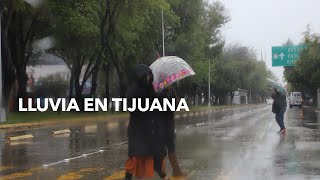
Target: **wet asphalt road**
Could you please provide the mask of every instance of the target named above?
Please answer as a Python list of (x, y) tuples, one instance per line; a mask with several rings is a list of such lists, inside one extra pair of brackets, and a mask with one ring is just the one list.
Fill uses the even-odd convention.
[[(232, 110), (220, 111), (202, 115), (182, 118), (176, 120), (177, 136), (177, 153), (181, 166), (190, 173), (189, 179), (201, 180), (218, 179), (286, 179), (290, 180), (299, 179), (320, 179), (320, 114), (314, 112), (307, 108), (300, 109), (296, 108), (288, 109), (285, 115), (285, 122), (288, 129), (284, 136), (277, 133), (279, 129), (274, 120), (274, 116), (271, 112), (271, 105), (259, 105), (249, 107), (237, 108)], [(49, 127), (23, 131), (0, 131), (0, 179), (105, 179), (109, 180), (121, 177), (124, 164), (127, 157), (126, 136), (127, 120), (115, 120), (114, 121)], [(6, 137), (30, 133), (36, 136), (31, 140), (27, 140), (10, 143), (5, 141)], [(72, 131), (70, 135), (53, 136), (49, 134), (54, 130), (59, 130), (68, 128)], [(170, 166), (167, 166), (168, 171), (170, 175)]]

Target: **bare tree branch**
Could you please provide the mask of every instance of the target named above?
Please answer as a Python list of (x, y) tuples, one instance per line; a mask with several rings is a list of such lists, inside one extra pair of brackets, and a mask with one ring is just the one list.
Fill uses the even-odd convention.
[(69, 70), (71, 70), (71, 66), (69, 60), (68, 61), (67, 56), (60, 54), (58, 53), (60, 52), (55, 51), (53, 52), (49, 53), (60, 58), (64, 61), (67, 66)]
[(94, 68), (92, 68), (93, 62), (95, 58), (95, 55), (93, 55), (92, 58), (90, 58), (88, 66), (87, 65), (85, 73), (83, 77), (82, 84), (81, 86), (83, 86), (88, 79), (92, 73)]
[[(25, 59), (24, 65), (25, 67), (28, 63), (32, 54), (33, 54), (32, 49), (32, 44), (30, 43), (29, 46), (26, 58)], [(31, 37), (30, 41), (31, 43), (33, 40), (35, 35), (34, 31), (31, 35)]]
[(80, 68), (82, 69), (83, 66), (86, 58), (85, 54), (84, 56), (82, 56), (80, 63)]
[[(38, 17), (40, 13), (39, 14), (39, 10), (33, 17), (30, 25), (29, 26), (28, 31), (27, 29), (26, 36), (24, 38), (25, 45), (32, 37), (30, 36), (33, 34), (32, 30), (33, 32), (34, 24), (35, 24)], [(30, 42), (32, 42), (31, 40)]]

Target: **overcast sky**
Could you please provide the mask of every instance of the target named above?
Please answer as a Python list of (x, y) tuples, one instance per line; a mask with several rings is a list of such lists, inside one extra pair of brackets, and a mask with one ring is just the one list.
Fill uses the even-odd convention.
[(271, 67), (271, 46), (281, 46), (289, 38), (296, 44), (301, 42), (302, 38), (302, 33), (306, 31), (306, 27), (309, 23), (314, 32), (320, 33), (320, 0), (220, 0), (227, 9), (231, 20), (225, 27), (223, 33), (228, 44), (237, 42), (243, 45), (249, 46), (256, 49), (258, 58), (261, 58), (261, 49), (267, 56), (267, 65), (275, 74), (280, 79), (283, 74), (283, 67)]

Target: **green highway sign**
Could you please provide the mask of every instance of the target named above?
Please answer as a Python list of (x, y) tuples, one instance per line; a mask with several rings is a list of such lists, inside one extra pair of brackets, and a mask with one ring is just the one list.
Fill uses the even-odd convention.
[(296, 46), (280, 46), (272, 47), (272, 66), (295, 66), (295, 62), (299, 59), (299, 55), (302, 50), (306, 48), (306, 45), (298, 45)]

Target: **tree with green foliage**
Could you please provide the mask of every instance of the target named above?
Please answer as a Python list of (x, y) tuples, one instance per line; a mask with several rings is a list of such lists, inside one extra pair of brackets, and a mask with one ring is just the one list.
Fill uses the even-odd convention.
[(106, 44), (105, 55), (115, 68), (119, 79), (119, 96), (124, 97), (126, 88), (128, 71), (133, 64), (140, 63), (145, 63), (150, 64), (149, 62), (155, 60), (155, 56), (157, 51), (157, 45), (161, 37), (161, 23), (158, 23), (160, 19), (161, 9), (164, 9), (170, 19), (175, 18), (169, 10), (169, 4), (163, 1), (157, 0), (148, 0), (140, 1), (124, 1), (120, 6), (122, 7), (117, 14), (115, 21), (113, 32), (106, 40)]
[(316, 93), (318, 88), (320, 88), (320, 57), (319, 36), (310, 32), (310, 28), (305, 32), (304, 42), (307, 46), (307, 48), (303, 50), (300, 54), (299, 60), (296, 62), (296, 66), (294, 68), (286, 69), (284, 73), (287, 80), (293, 86), (293, 90), (300, 91), (306, 93), (310, 95), (314, 98), (316, 98)]
[(240, 89), (244, 89), (249, 91), (249, 93), (258, 94), (265, 94), (266, 80), (268, 74), (264, 62), (258, 61), (256, 57), (255, 52), (253, 49), (237, 44), (227, 46), (224, 50), (222, 58), (218, 59), (216, 62), (216, 81), (213, 87), (213, 91), (216, 97), (216, 100), (219, 100), (220, 104), (226, 104), (226, 95), (230, 95), (232, 103), (235, 90)]
[(3, 63), (3, 69), (2, 69), (4, 80), (4, 95), (6, 103), (10, 95), (10, 92), (14, 84), (15, 80), (18, 82), (17, 93), (16, 97), (18, 103), (18, 98), (23, 98), (27, 96), (26, 90), (27, 80), (26, 67), (33, 54), (33, 43), (37, 38), (41, 38), (46, 36), (46, 28), (48, 24), (48, 19), (46, 15), (47, 6), (34, 7), (30, 4), (22, 0), (5, 0), (0, 3), (1, 8), (2, 38), (2, 56), (4, 60)]
[(220, 28), (229, 20), (224, 7), (220, 2), (216, 1), (210, 4), (206, 1), (202, 0), (189, 0), (185, 1), (179, 0), (171, 0), (170, 3), (175, 14), (179, 17), (180, 21), (179, 26), (175, 28), (172, 28), (172, 32), (166, 36), (166, 55), (175, 55), (180, 57), (187, 61), (192, 66), (196, 73), (197, 74), (193, 77), (182, 81), (179, 85), (178, 91), (180, 95), (185, 96), (192, 97), (194, 104), (196, 95), (200, 98), (204, 93), (205, 97), (205, 103), (208, 102), (208, 74), (209, 70), (208, 68), (209, 60), (211, 60), (211, 83), (214, 83), (215, 79), (215, 61), (219, 56), (221, 54), (224, 43), (220, 36)]
[[(178, 83), (177, 90), (181, 96), (191, 97), (195, 104), (196, 96), (205, 98), (205, 104), (213, 97), (208, 97), (208, 85), (211, 84), (211, 93), (223, 100), (226, 93), (232, 94), (236, 88), (249, 89), (257, 93), (261, 93), (264, 82), (264, 77), (268, 75), (263, 63), (257, 62), (253, 52), (250, 48), (241, 46), (227, 47), (223, 53), (224, 42), (220, 30), (230, 20), (223, 5), (218, 1), (209, 2), (204, 0), (116, 0), (47, 0), (37, 8), (31, 6), (22, 0), (2, 0), (1, 4), (2, 22), (2, 48), (3, 66), (5, 97), (8, 97), (14, 81), (18, 80), (19, 88), (18, 97), (26, 95), (26, 67), (29, 61), (35, 54), (32, 44), (36, 39), (48, 36), (54, 37), (56, 42), (54, 47), (47, 51), (63, 59), (70, 70), (71, 74), (69, 83), (70, 89), (69, 95), (77, 98), (80, 106), (83, 98), (82, 92), (86, 82), (91, 80), (92, 87), (90, 95), (96, 97), (99, 73), (103, 68), (105, 80), (101, 85), (105, 85), (105, 95), (109, 97), (109, 90), (116, 92), (115, 96), (125, 97), (129, 69), (135, 64), (142, 63), (150, 65), (162, 51), (162, 25), (161, 12), (164, 11), (165, 27), (165, 43), (166, 55), (179, 56), (188, 62), (196, 72), (195, 76), (185, 79)], [(211, 81), (208, 83), (209, 62), (210, 60)]]
[(70, 89), (69, 96), (77, 99), (79, 105), (82, 107), (82, 92), (85, 85), (93, 73), (95, 63), (101, 56), (102, 52), (99, 39), (99, 30), (98, 15), (97, 13), (98, 7), (95, 1), (83, 0), (74, 1), (54, 0), (50, 0), (48, 3), (51, 9), (50, 9), (52, 32), (53, 32), (57, 42), (55, 47), (49, 50), (50, 53), (62, 58), (70, 70), (71, 74), (70, 81)]

